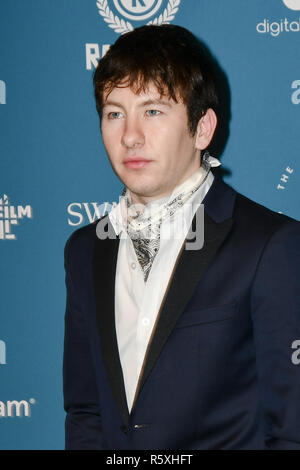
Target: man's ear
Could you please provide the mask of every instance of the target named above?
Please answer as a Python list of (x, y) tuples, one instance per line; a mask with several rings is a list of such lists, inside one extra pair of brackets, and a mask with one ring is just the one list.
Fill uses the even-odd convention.
[(199, 150), (203, 150), (208, 147), (211, 141), (215, 131), (217, 124), (217, 118), (216, 114), (213, 109), (209, 108), (199, 121), (197, 126), (196, 135), (195, 148)]

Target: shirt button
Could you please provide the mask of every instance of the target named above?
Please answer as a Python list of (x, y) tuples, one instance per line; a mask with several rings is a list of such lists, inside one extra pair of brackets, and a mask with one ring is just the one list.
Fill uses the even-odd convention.
[(143, 318), (142, 321), (142, 325), (144, 326), (148, 326), (150, 322), (151, 321), (147, 318)]
[(132, 262), (131, 264), (131, 268), (134, 269), (136, 268), (136, 263)]

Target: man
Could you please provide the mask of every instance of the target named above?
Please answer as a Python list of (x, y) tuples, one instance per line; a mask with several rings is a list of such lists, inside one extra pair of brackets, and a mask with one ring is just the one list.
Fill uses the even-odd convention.
[(76, 231), (68, 240), (65, 250), (67, 298), (64, 363), (64, 386), (66, 417), (66, 449), (300, 449), (300, 387), (299, 366), (293, 358), (300, 333), (299, 260), (300, 231), (298, 222), (260, 206), (234, 191), (210, 170), (220, 162), (205, 152), (213, 137), (217, 123), (218, 99), (210, 62), (205, 50), (192, 34), (183, 28), (168, 25), (142, 27), (120, 37), (100, 62), (94, 77), (96, 103), (100, 118), (103, 141), (113, 169), (125, 186), (121, 201), (109, 214), (98, 221)]

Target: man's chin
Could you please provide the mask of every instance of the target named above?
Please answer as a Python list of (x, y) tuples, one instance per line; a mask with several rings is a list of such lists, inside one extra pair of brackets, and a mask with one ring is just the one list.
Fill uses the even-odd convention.
[(130, 177), (120, 178), (124, 184), (130, 191), (132, 193), (138, 196), (145, 197), (151, 197), (158, 192), (160, 187), (157, 183), (157, 179), (146, 177), (143, 175), (135, 175), (133, 178), (131, 174)]
[(150, 202), (150, 200), (158, 199), (160, 197), (160, 193), (159, 188), (153, 186), (149, 186), (131, 185), (125, 184), (125, 186), (129, 189), (131, 196), (132, 200), (135, 201), (145, 203)]

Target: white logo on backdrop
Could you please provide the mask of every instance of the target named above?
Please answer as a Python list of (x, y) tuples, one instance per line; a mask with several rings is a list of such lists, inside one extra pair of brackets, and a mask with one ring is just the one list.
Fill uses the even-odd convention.
[(91, 223), (99, 219), (103, 216), (109, 213), (111, 209), (117, 205), (116, 201), (112, 203), (106, 202), (100, 204), (96, 202), (92, 202), (90, 203), (86, 202), (80, 203), (75, 202), (68, 205), (67, 212), (72, 218), (68, 218), (68, 224), (72, 226), (78, 226), (85, 222), (86, 218)]
[(286, 186), (288, 182), (291, 175), (293, 174), (294, 170), (294, 169), (289, 166), (287, 166), (282, 174), (280, 179), (280, 183), (277, 184), (277, 188), (278, 190), (282, 190), (286, 189)]
[(0, 419), (8, 417), (12, 418), (17, 417), (23, 418), (21, 417), (30, 417), (31, 415), (31, 405), (35, 404), (36, 402), (35, 398), (30, 398), (29, 401), (25, 400), (19, 400), (21, 401), (13, 400), (9, 400), (6, 402), (0, 401)]
[(155, 14), (162, 5), (162, 0), (113, 0), (114, 5), (121, 15), (125, 16), (125, 17), (135, 21), (138, 20), (143, 20), (147, 19)]
[(300, 0), (283, 0), (283, 2), (289, 9), (296, 10), (300, 10)]
[(261, 34), (269, 34), (274, 37), (279, 37), (283, 33), (294, 33), (300, 31), (300, 18), (296, 20), (291, 21), (287, 18), (283, 19), (280, 19), (280, 21), (276, 21), (270, 22), (270, 20), (265, 18), (262, 22), (258, 23), (256, 27), (257, 32)]
[[(134, 28), (130, 21), (126, 21), (129, 19), (135, 21), (143, 21), (155, 15), (161, 6), (162, 6), (163, 0), (112, 0), (113, 3), (116, 9), (126, 20), (118, 18), (120, 16), (115, 15), (108, 5), (108, 0), (97, 0), (97, 6), (100, 14), (111, 29), (112, 28), (116, 33), (123, 34), (133, 30)], [(154, 25), (168, 24), (174, 19), (179, 7), (181, 0), (168, 0), (167, 5), (161, 14), (148, 22), (147, 24), (156, 24)]]
[(6, 85), (4, 81), (2, 80), (0, 80), (0, 104), (6, 104)]
[(4, 365), (5, 363), (6, 365), (6, 343), (2, 340), (0, 340), (0, 364)]
[(12, 240), (16, 240), (16, 235), (11, 232), (11, 225), (17, 225), (19, 220), (26, 216), (28, 218), (32, 218), (32, 208), (30, 205), (22, 206), (20, 205), (16, 206), (10, 205), (9, 201), (8, 196), (4, 194), (0, 201), (0, 239)]

